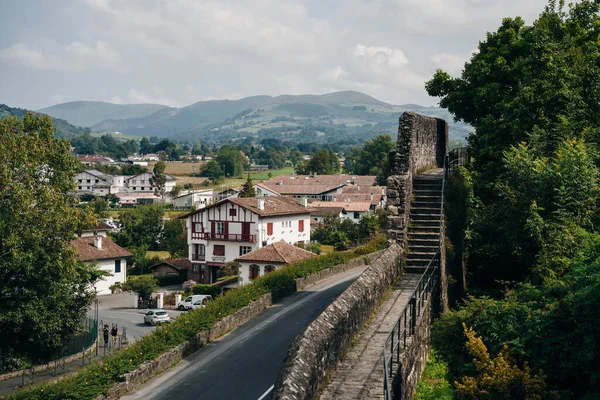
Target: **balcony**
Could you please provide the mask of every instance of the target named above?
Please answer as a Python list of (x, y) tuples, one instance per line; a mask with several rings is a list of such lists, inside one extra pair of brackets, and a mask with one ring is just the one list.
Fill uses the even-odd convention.
[(225, 234), (221, 233), (199, 232), (192, 232), (192, 239), (205, 240), (230, 241), (228, 242), (243, 242), (256, 243), (256, 234)]
[(192, 254), (192, 261), (205, 261), (205, 255), (203, 254)]

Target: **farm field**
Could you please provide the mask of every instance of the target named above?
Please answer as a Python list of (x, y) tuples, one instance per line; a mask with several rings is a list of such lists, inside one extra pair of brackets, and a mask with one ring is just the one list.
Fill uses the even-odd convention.
[[(203, 168), (206, 162), (202, 161), (200, 162), (166, 162), (166, 168), (165, 172), (167, 175), (180, 176), (192, 176), (192, 174), (199, 175)], [(148, 165), (148, 170), (151, 171), (156, 163), (151, 161)]]

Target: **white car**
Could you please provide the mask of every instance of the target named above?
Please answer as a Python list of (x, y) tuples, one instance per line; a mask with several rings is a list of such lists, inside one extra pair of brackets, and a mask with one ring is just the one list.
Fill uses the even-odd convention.
[(165, 323), (169, 323), (171, 320), (169, 315), (166, 311), (162, 310), (150, 310), (145, 314), (144, 318), (144, 322), (147, 324), (153, 325)]
[(207, 305), (208, 302), (212, 301), (212, 296), (208, 295), (206, 295), (203, 299), (199, 300), (198, 300), (192, 304), (191, 309), (194, 309), (201, 308)]
[(208, 295), (191, 295), (193, 296), (189, 296), (185, 299), (178, 303), (177, 308), (182, 311), (189, 310), (193, 308), (193, 304), (198, 302), (201, 301), (206, 298), (210, 298), (212, 301), (212, 296)]

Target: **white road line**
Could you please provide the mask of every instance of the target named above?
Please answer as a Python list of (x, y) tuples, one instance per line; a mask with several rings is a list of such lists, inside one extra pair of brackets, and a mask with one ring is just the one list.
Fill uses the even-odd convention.
[(263, 399), (274, 389), (274, 385), (270, 385), (272, 386), (268, 389), (267, 390), (258, 400), (262, 400)]

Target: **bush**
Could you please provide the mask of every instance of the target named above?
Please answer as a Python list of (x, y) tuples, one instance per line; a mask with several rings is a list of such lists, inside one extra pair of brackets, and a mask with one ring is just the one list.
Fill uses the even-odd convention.
[(158, 280), (158, 284), (161, 286), (173, 285), (177, 284), (181, 284), (185, 281), (187, 273), (187, 271), (185, 274), (160, 276), (156, 278)]
[(206, 284), (196, 284), (192, 289), (192, 293), (195, 295), (210, 295), (214, 298), (220, 296), (222, 292), (222, 288), (219, 286), (212, 285)]
[(188, 291), (192, 290), (192, 289), (197, 283), (196, 281), (192, 280), (188, 280), (182, 283), (182, 289), (187, 292)]

